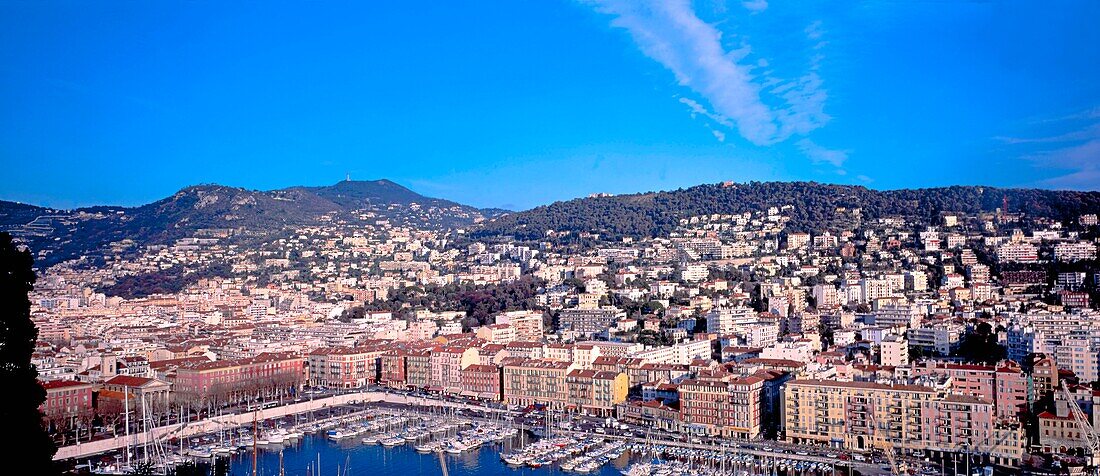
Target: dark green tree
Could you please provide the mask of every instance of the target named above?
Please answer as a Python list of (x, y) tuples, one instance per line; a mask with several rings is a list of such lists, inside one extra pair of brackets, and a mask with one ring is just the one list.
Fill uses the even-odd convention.
[(7, 461), (19, 461), (34, 474), (60, 474), (52, 459), (57, 448), (44, 430), (40, 408), (47, 394), (37, 380), (37, 369), (30, 363), (38, 332), (30, 317), (30, 301), (28, 296), (36, 279), (33, 269), (33, 260), (29, 251), (19, 249), (9, 233), (0, 233), (0, 382), (5, 388), (0, 394), (0, 421), (4, 421), (3, 435), (0, 439), (0, 458)]
[(968, 361), (993, 364), (1006, 357), (1006, 349), (997, 342), (997, 336), (990, 324), (986, 322), (980, 322), (964, 336), (956, 354)]

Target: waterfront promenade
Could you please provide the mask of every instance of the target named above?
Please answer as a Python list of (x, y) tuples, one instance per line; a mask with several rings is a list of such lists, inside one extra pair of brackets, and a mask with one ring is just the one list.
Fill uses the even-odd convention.
[(198, 421), (163, 426), (154, 428), (149, 431), (60, 447), (54, 457), (55, 461), (82, 458), (131, 446), (139, 446), (148, 441), (161, 441), (165, 439), (195, 436), (217, 432), (222, 429), (250, 424), (255, 420), (259, 421), (315, 411), (348, 404), (385, 402), (399, 404), (459, 407), (466, 406), (459, 403), (374, 391), (343, 394), (264, 409), (208, 418)]

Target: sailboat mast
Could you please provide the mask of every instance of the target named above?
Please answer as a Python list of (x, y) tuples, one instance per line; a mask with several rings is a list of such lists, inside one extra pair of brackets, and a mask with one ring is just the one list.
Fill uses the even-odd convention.
[(258, 438), (257, 417), (255, 412), (253, 415), (253, 430), (252, 453), (252, 476), (257, 476), (257, 442)]
[(126, 463), (128, 467), (130, 464), (130, 427), (129, 420), (128, 391), (128, 386), (124, 386), (124, 422), (125, 426), (126, 448), (125, 452), (126, 456)]

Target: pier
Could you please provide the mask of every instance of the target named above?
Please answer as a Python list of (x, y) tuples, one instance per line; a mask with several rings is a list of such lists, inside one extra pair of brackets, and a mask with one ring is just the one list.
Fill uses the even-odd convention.
[(468, 407), (459, 403), (381, 392), (369, 391), (344, 394), (264, 409), (208, 418), (199, 421), (168, 425), (154, 428), (146, 432), (141, 432), (60, 447), (55, 455), (53, 460), (79, 459), (124, 448), (128, 446), (139, 446), (148, 441), (161, 441), (167, 439), (192, 437), (216, 432), (223, 428), (234, 427), (251, 424), (255, 420), (263, 420), (312, 412), (338, 406), (363, 403), (385, 403), (455, 407)]

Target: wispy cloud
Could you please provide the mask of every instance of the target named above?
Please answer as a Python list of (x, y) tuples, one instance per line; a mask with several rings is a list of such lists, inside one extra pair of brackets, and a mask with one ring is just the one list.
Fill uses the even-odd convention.
[[(598, 11), (614, 16), (612, 25), (626, 30), (642, 52), (672, 72), (678, 83), (703, 97), (713, 110), (713, 114), (730, 122), (741, 137), (756, 145), (769, 145), (781, 142), (794, 135), (805, 135), (827, 123), (830, 118), (823, 112), (827, 95), (819, 75), (812, 70), (795, 81), (777, 81), (769, 77), (760, 78), (752, 71), (769, 63), (751, 59), (752, 47), (742, 41), (737, 48), (727, 50), (723, 45), (723, 35), (716, 27), (701, 20), (688, 0), (647, 1), (621, 0), (591, 0)], [(820, 23), (807, 30), (807, 37), (820, 38)]]
[(1053, 117), (1044, 117), (1031, 121), (1036, 124), (1052, 123), (1096, 119), (1100, 119), (1100, 106), (1096, 106), (1088, 109), (1081, 110), (1071, 113)]
[(1052, 136), (1040, 137), (1014, 137), (1000, 136), (994, 138), (1009, 145), (1026, 144), (1060, 143), (1087, 140), (1100, 136), (1100, 122), (1086, 126), (1085, 128), (1066, 132)]
[(805, 33), (808, 39), (813, 40), (817, 40), (821, 38), (824, 32), (821, 30), (822, 22), (819, 20), (815, 20), (808, 25), (804, 30)]
[(1041, 163), (1043, 167), (1071, 170), (1070, 173), (1044, 180), (1043, 184), (1054, 187), (1083, 190), (1095, 190), (1100, 189), (1100, 137), (1075, 145), (1046, 152), (1031, 157)]
[(743, 7), (750, 11), (754, 13), (758, 13), (763, 11), (768, 8), (768, 2), (765, 0), (745, 0), (741, 2)]
[(836, 150), (823, 147), (817, 144), (808, 138), (803, 138), (796, 142), (795, 144), (803, 154), (810, 158), (816, 164), (825, 163), (830, 164), (839, 169), (844, 165), (848, 158), (849, 151), (845, 150)]
[(1073, 113), (1035, 122), (1060, 129), (1062, 131), (1051, 135), (1034, 137), (1017, 137), (999, 136), (994, 139), (1019, 149), (1020, 157), (1031, 162), (1043, 170), (1060, 170), (1069, 172), (1062, 175), (1039, 181), (1038, 184), (1051, 187), (1087, 190), (1100, 190), (1100, 119), (1100, 106)]
[(732, 123), (728, 118), (712, 112), (698, 102), (689, 98), (682, 98), (678, 99), (680, 103), (687, 105), (691, 113), (691, 117), (694, 118), (700, 115), (707, 117), (717, 123), (728, 127), (732, 127)]

